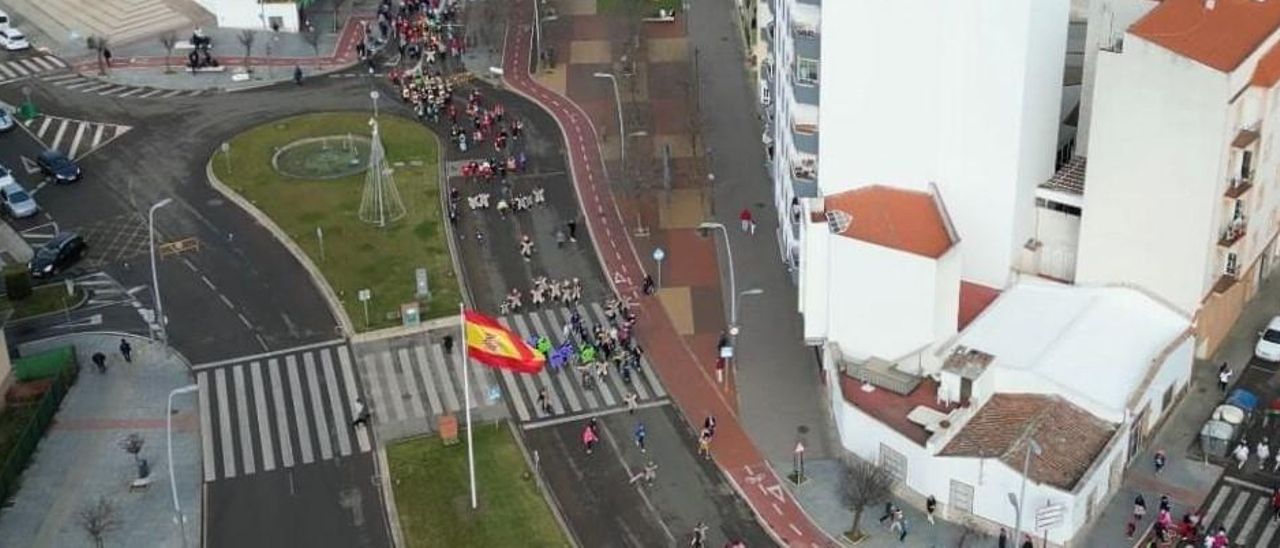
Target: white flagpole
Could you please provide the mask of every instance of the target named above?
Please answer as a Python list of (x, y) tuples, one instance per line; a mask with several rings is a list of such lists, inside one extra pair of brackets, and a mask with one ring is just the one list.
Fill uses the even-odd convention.
[(464, 385), (466, 433), (471, 507), (474, 511), (477, 507), (477, 498), (472, 431), (471, 410), (471, 398), (469, 386), (469, 363), (465, 313), (464, 305), (460, 302), (459, 306), (462, 323), (462, 337), (460, 341), (462, 350)]

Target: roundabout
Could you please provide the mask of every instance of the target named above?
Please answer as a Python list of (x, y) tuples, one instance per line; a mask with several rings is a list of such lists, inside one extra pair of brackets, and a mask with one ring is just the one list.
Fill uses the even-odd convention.
[(279, 173), (287, 177), (302, 179), (335, 179), (360, 174), (367, 169), (371, 145), (371, 141), (367, 136), (348, 134), (307, 138), (292, 142), (278, 149), (272, 157), (272, 166)]

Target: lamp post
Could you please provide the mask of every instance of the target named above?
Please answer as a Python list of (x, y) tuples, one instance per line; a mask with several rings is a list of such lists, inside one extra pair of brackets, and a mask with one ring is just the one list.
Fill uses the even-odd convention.
[(182, 538), (182, 546), (187, 546), (187, 541), (185, 525), (185, 517), (182, 512), (178, 497), (173, 461), (172, 444), (172, 421), (174, 396), (198, 391), (199, 385), (191, 384), (171, 390), (168, 397), (166, 420), (166, 437), (167, 459), (173, 506), (175, 518), (179, 525), (180, 534)]
[(620, 100), (619, 88), (616, 76), (610, 73), (597, 72), (592, 75), (597, 78), (609, 79), (612, 85), (615, 97), (615, 101), (618, 117), (619, 129), (618, 136), (620, 148), (620, 153), (621, 173), (620, 180), (626, 180), (626, 146), (625, 144), (627, 136), (624, 125), (623, 112)]
[(1017, 498), (1016, 509), (1015, 534), (1015, 545), (1022, 536), (1021, 526), (1021, 522), (1025, 498), (1027, 479), (1029, 471), (1032, 453), (1038, 456), (1042, 454), (1042, 448), (1034, 439), (1028, 438), (1027, 450), (1025, 454), (1022, 475), (1020, 494)]
[(156, 211), (172, 202), (172, 198), (166, 198), (150, 206), (148, 214), (149, 241), (151, 268), (156, 319), (161, 340), (167, 343), (167, 330), (162, 308), (161, 295), (156, 264), (156, 254), (154, 220)]
[(736, 307), (737, 296), (736, 283), (731, 243), (726, 228), (722, 223), (714, 222), (702, 222), (698, 228), (702, 230), (719, 230), (723, 236), (725, 241), (728, 260), (730, 289), (730, 331), (731, 335), (736, 334), (736, 320), (737, 316)]
[(759, 288), (753, 288), (751, 289), (743, 290), (736, 295), (734, 304), (731, 308), (730, 333), (731, 335), (736, 336), (740, 329), (736, 313), (737, 311), (737, 304), (743, 296), (749, 296), (760, 295), (764, 293), (764, 290)]

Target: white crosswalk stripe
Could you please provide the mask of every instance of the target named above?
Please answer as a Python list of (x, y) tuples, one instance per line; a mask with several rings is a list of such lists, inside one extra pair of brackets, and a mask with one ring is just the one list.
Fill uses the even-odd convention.
[[(118, 124), (104, 123), (53, 116), (39, 116), (24, 123), (34, 136), (49, 149), (58, 150), (72, 159), (80, 158), (102, 147), (131, 130), (131, 126)], [(83, 91), (88, 91), (93, 88), (87, 88)]]
[(1225, 478), (1214, 487), (1202, 508), (1205, 526), (1211, 531), (1216, 531), (1219, 526), (1224, 527), (1233, 546), (1269, 547), (1274, 548), (1280, 547), (1280, 539), (1275, 536), (1280, 527), (1280, 519), (1276, 518), (1271, 502), (1271, 494), (1265, 487), (1249, 484), (1229, 478)]
[(215, 481), (291, 468), (371, 450), (371, 441), (366, 428), (352, 426), (353, 403), (362, 396), (344, 343), (336, 341), (218, 363), (195, 366), (197, 384), (200, 388), (201, 429), (205, 481)]
[[(154, 88), (149, 86), (122, 84), (106, 80), (87, 74), (69, 73), (59, 70), (66, 65), (57, 65), (62, 62), (54, 57), (32, 59), (42, 67), (47, 66), (53, 68), (42, 68), (39, 72), (54, 71), (40, 77), (43, 81), (52, 85), (85, 93), (93, 93), (100, 96), (126, 98), (160, 98), (191, 97), (204, 94), (206, 91), (202, 89), (175, 89)], [(16, 65), (9, 67), (0, 62), (0, 73), (7, 74), (9, 70), (21, 70), (25, 65)], [(20, 78), (24, 74), (14, 74), (8, 78)], [(4, 74), (0, 74), (0, 83), (4, 82)]]

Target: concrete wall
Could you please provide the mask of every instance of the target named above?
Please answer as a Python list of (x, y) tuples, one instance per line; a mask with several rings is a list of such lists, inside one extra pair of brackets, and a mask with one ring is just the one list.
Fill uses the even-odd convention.
[(1222, 207), (1221, 182), (1223, 171), (1220, 152), (1229, 140), (1224, 106), (1231, 95), (1225, 76), (1131, 35), (1126, 38), (1123, 54), (1099, 54), (1085, 198), (1076, 280), (1082, 283), (1134, 283), (1156, 293), (1187, 313), (1194, 314), (1206, 290), (1215, 258), (1210, 256), (1219, 232), (1215, 211)]
[(299, 17), (297, 6), (292, 2), (273, 2), (261, 3), (257, 0), (195, 0), (204, 8), (214, 14), (220, 27), (240, 28), (270, 30), (269, 23), (272, 17), (281, 17), (281, 31), (294, 32), (299, 31)]
[[(851, 359), (875, 357), (891, 360), (905, 356), (937, 341), (935, 330), (939, 302), (938, 287), (945, 286), (939, 278), (938, 263), (931, 259), (839, 236), (833, 236), (827, 249), (816, 251), (829, 254), (829, 278), (836, 283), (829, 283), (825, 298), (828, 302), (828, 337)], [(958, 295), (959, 279), (952, 279), (953, 293)]]
[(1069, 282), (1074, 280), (1077, 260), (1081, 217), (1042, 207), (1036, 207), (1036, 239), (1041, 243), (1034, 271), (1044, 276)]
[(1076, 154), (1086, 157), (1090, 135), (1093, 104), (1092, 96), (1095, 85), (1096, 71), (1096, 62), (1100, 49), (1112, 47), (1122, 39), (1126, 29), (1158, 4), (1157, 0), (1089, 0), (1088, 5), (1088, 16), (1084, 58), (1082, 90), (1076, 148)]

